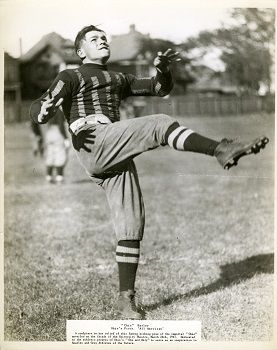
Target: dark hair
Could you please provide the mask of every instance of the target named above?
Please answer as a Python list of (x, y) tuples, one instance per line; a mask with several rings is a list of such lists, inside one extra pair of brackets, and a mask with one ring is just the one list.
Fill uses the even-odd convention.
[(80, 48), (80, 44), (82, 40), (84, 40), (86, 33), (90, 32), (91, 31), (97, 31), (102, 32), (104, 31), (100, 29), (93, 25), (89, 25), (81, 29), (78, 33), (75, 40), (74, 44), (75, 46), (75, 50), (77, 54), (77, 50)]

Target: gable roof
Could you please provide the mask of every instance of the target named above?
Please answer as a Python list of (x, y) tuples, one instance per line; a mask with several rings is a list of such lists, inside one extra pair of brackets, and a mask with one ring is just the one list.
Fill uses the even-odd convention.
[(141, 40), (149, 35), (145, 35), (139, 32), (135, 29), (135, 25), (130, 25), (129, 33), (125, 34), (117, 35), (112, 36), (112, 39), (110, 44), (111, 54), (109, 61), (110, 62), (129, 60), (135, 59), (139, 53), (141, 46)]
[(189, 85), (189, 90), (201, 92), (214, 92), (233, 93), (237, 93), (237, 87), (229, 80), (227, 75), (223, 72), (218, 72), (209, 67), (203, 65), (199, 65), (194, 67), (195, 71), (194, 78), (195, 78), (195, 82)]
[[(57, 33), (53, 32), (43, 36), (40, 41), (36, 44), (26, 53), (20, 57), (20, 61), (24, 63), (31, 61), (38, 55), (47, 47), (50, 47), (56, 51), (63, 59), (67, 63), (71, 63), (75, 62), (79, 64), (80, 60), (74, 50), (74, 42), (69, 39), (65, 39)], [(70, 52), (68, 53), (67, 49), (70, 49)]]
[[(72, 40), (63, 38), (62, 36), (54, 32), (48, 34), (43, 36), (40, 41), (36, 44), (26, 53), (19, 58), (22, 63), (26, 63), (31, 61), (42, 52), (45, 48), (50, 47), (57, 52), (58, 52), (65, 62), (66, 63), (76, 63), (80, 64), (81, 61), (75, 52), (74, 48), (74, 44)], [(141, 46), (141, 40), (150, 36), (147, 34), (145, 35), (139, 32), (135, 29), (135, 25), (130, 25), (129, 33), (118, 35), (113, 35), (110, 44), (111, 54), (109, 62), (115, 62), (135, 59), (139, 53)]]

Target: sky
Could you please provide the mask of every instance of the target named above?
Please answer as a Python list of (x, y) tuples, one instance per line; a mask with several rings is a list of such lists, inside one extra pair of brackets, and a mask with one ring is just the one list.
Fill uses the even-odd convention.
[(66, 38), (74, 40), (77, 32), (84, 26), (90, 24), (100, 25), (109, 35), (128, 33), (130, 24), (135, 24), (137, 30), (143, 33), (149, 33), (152, 38), (159, 38), (168, 39), (178, 43), (190, 36), (196, 35), (200, 30), (217, 28), (228, 19), (228, 10), (222, 7), (222, 2), (205, 2), (205, 7), (196, 7), (195, 1), (190, 0), (190, 7), (185, 0), (98, 0), (55, 0), (47, 0), (0, 0), (0, 34), (1, 48), (15, 57), (20, 57), (20, 37), (22, 45), (22, 52), (25, 53), (40, 40), (42, 36), (54, 31)]

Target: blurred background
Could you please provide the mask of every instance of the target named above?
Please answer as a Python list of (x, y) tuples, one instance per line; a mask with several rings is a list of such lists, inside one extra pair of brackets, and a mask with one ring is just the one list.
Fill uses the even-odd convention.
[[(12, 12), (11, 17), (3, 16), (2, 26), (12, 17), (19, 31), (11, 30), (14, 26), (8, 25), (4, 42), (5, 56), (5, 72), (4, 91), (5, 123), (20, 122), (28, 119), (28, 111), (31, 101), (40, 96), (49, 86), (59, 71), (68, 68), (77, 67), (81, 63), (74, 50), (74, 40), (76, 33), (84, 26), (92, 22), (108, 32), (111, 47), (110, 69), (142, 76), (154, 75), (153, 60), (158, 51), (163, 51), (169, 48), (179, 51), (182, 61), (172, 67), (175, 86), (169, 97), (162, 99), (137, 98), (129, 100), (133, 107), (133, 115), (138, 116), (162, 112), (175, 116), (210, 115), (240, 115), (246, 113), (274, 111), (274, 35), (275, 13), (273, 8), (233, 8), (227, 9), (203, 8), (187, 9), (180, 7), (180, 3), (175, 1), (171, 6), (158, 13), (158, 4), (154, 1), (148, 6), (140, 7), (119, 5), (114, 10), (111, 2), (104, 2), (102, 9), (90, 4), (85, 15), (82, 6), (68, 8), (47, 6), (42, 2), (42, 8), (15, 8), (11, 6), (6, 9), (7, 13)], [(44, 19), (51, 15), (51, 23)], [(151, 20), (145, 18), (148, 14), (148, 9)], [(128, 19), (127, 13), (133, 14)], [(76, 10), (75, 17), (71, 14)], [(82, 16), (77, 15), (82, 10)]]

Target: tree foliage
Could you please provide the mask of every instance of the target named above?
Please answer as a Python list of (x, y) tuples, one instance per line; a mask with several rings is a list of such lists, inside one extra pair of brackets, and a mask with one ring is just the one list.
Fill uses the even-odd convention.
[(172, 68), (171, 72), (175, 83), (174, 88), (173, 94), (181, 94), (185, 92), (188, 84), (194, 81), (194, 79), (191, 73), (191, 60), (187, 56), (183, 50), (178, 45), (173, 42), (168, 40), (160, 39), (144, 38), (141, 42), (141, 52), (143, 56), (148, 58), (149, 62), (151, 64), (159, 51), (164, 52), (170, 48), (180, 53), (180, 56), (182, 60), (181, 62), (172, 62)]
[(190, 38), (182, 45), (187, 50), (191, 50), (197, 47), (202, 49), (203, 55), (213, 48), (220, 48), (221, 52), (221, 59), (225, 66), (225, 70), (231, 81), (244, 91), (258, 91), (263, 83), (269, 92), (270, 91), (274, 51), (274, 32), (275, 13), (273, 9), (241, 8), (232, 9), (231, 16), (232, 22), (228, 25), (213, 31), (203, 31), (195, 38)]

